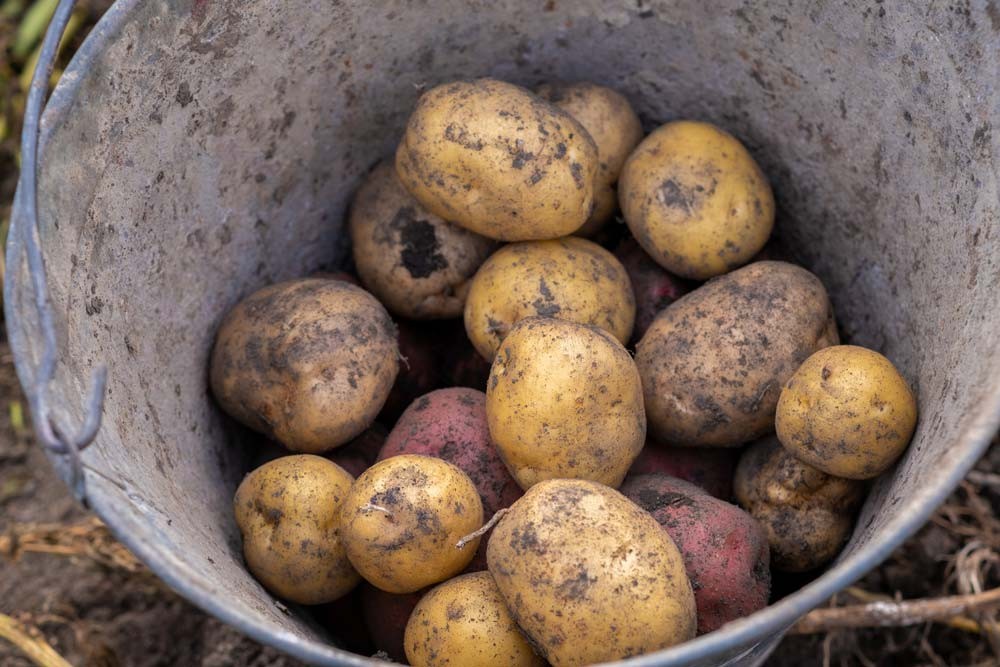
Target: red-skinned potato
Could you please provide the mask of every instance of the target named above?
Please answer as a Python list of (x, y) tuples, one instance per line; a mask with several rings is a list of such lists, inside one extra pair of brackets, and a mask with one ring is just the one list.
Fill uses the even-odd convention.
[(399, 355), (400, 353), (399, 371), (385, 404), (379, 415), (380, 420), (390, 424), (394, 423), (410, 403), (418, 397), (441, 386), (441, 364), (439, 359), (438, 336), (435, 324), (406, 320), (397, 320)]
[(668, 306), (693, 288), (694, 283), (675, 276), (655, 262), (632, 237), (627, 237), (616, 249), (614, 253), (627, 272), (635, 294), (636, 308), (635, 324), (632, 335), (633, 342), (641, 339), (657, 315)]
[[(416, 454), (440, 458), (458, 467), (470, 477), (480, 494), (486, 519), (490, 517), (499, 509), (508, 507), (524, 493), (504, 464), (496, 448), (490, 439), (486, 416), (485, 393), (473, 389), (456, 387), (433, 391), (419, 398), (405, 411), (388, 437), (378, 456), (379, 460), (403, 454)], [(485, 548), (489, 537), (484, 537), (475, 558), (466, 571), (486, 570)]]
[(412, 593), (398, 594), (385, 592), (365, 582), (359, 588), (363, 616), (373, 643), (377, 650), (385, 652), (392, 660), (402, 663), (406, 662), (404, 643), (404, 633), (407, 622), (413, 610), (427, 590), (423, 590)]
[(452, 386), (467, 387), (485, 391), (491, 365), (473, 346), (466, 333), (463, 322), (457, 321), (450, 321), (442, 324), (442, 353), (440, 362), (444, 372), (444, 386)]
[(673, 477), (692, 483), (714, 497), (727, 501), (732, 498), (732, 482), (735, 469), (739, 456), (739, 450), (728, 448), (693, 448), (660, 446), (656, 443), (648, 441), (629, 471), (629, 476), (658, 473)]
[(328, 630), (334, 638), (338, 640), (338, 646), (359, 654), (370, 655), (376, 650), (374, 646), (364, 620), (361, 602), (361, 585), (349, 594), (333, 602), (311, 608), (314, 616), (324, 628)]
[(352, 441), (326, 454), (327, 458), (343, 468), (356, 478), (375, 462), (388, 434), (387, 429), (380, 424), (376, 423)]
[(739, 508), (706, 494), (703, 489), (682, 480), (659, 474), (648, 474), (627, 478), (620, 490), (623, 494), (651, 514), (669, 535), (681, 552), (693, 588), (698, 614), (698, 634), (710, 632), (729, 622), (748, 615), (767, 606), (770, 588), (769, 553), (767, 539), (761, 528), (751, 516)]

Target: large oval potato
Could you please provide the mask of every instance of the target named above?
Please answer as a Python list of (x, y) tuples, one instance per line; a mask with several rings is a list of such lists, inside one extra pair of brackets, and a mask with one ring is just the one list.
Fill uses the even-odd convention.
[(483, 508), (478, 492), (470, 478), (457, 467), (438, 458), (416, 455), (402, 455), (379, 461), (356, 479), (341, 508), (341, 534), (350, 562), (368, 582), (389, 593), (411, 593), (461, 572), (473, 558), (480, 538), (473, 539), (462, 548), (456, 546), (459, 540), (479, 529), (483, 523)]
[(668, 535), (649, 514), (608, 486), (585, 480), (553, 479), (534, 485), (500, 520), (488, 545), (489, 569), (514, 618), (531, 639), (537, 650), (553, 665), (581, 665), (614, 660), (655, 651), (695, 637), (696, 611), (693, 592), (680, 554)]
[(504, 340), (493, 363), (487, 389), (486, 413), (491, 437), (512, 475), (524, 489), (548, 478), (576, 478), (594, 480), (617, 488), (644, 444), (646, 427), (640, 378), (630, 353), (604, 330), (558, 319), (534, 317), (521, 320)]
[(452, 224), (425, 210), (402, 186), (391, 161), (385, 161), (376, 166), (359, 188), (351, 205), (349, 227), (355, 264), (362, 282), (393, 314), (414, 319), (439, 319), (459, 317), (462, 312), (469, 281), (496, 246), (494, 241)]
[(427, 593), (416, 606), (406, 625), (405, 634), (405, 646), (408, 663), (414, 667), (431, 667), (451, 665), (465, 667), (492, 667), (502, 665), (512, 667), (540, 667), (545, 664), (534, 652), (515, 622), (489, 572), (479, 572), (460, 576), (438, 585)]
[(660, 442), (689, 446), (735, 446), (759, 437), (773, 430), (776, 405), (783, 385), (810, 353), (839, 342), (831, 306), (824, 287), (815, 276), (803, 268), (781, 262), (764, 261), (753, 264), (709, 282), (673, 303), (658, 316), (638, 345), (635, 360), (642, 377), (646, 411), (651, 432)]
[(544, 84), (535, 90), (538, 95), (570, 114), (586, 129), (596, 144), (599, 162), (594, 197), (594, 209), (587, 221), (576, 233), (581, 236), (592, 236), (611, 219), (618, 205), (615, 187), (626, 159), (643, 137), (643, 130), (640, 120), (626, 98), (612, 89), (587, 82), (564, 83), (558, 82)]
[(665, 268), (681, 277), (703, 280), (729, 271), (748, 262), (766, 243), (773, 227), (775, 209), (773, 195), (766, 177), (747, 150), (738, 140), (719, 128), (707, 123), (691, 121), (675, 121), (662, 126), (646, 137), (631, 155), (622, 169), (619, 186), (619, 201), (628, 226), (642, 247)]
[(464, 313), (465, 326), (470, 340), (484, 358), (492, 360), (498, 347), (512, 327), (521, 319), (531, 316), (553, 317), (604, 328), (624, 344), (629, 341), (635, 318), (635, 300), (628, 275), (617, 258), (599, 245), (581, 238), (570, 238), (509, 244), (495, 253), (485, 262), (472, 280)]
[(210, 382), (213, 393), (223, 409), (240, 422), (271, 437), (295, 452), (320, 453), (349, 442), (372, 424), (386, 400), (399, 368), (395, 325), (381, 304), (367, 292), (342, 280), (302, 279), (267, 286), (238, 303), (225, 317), (216, 336), (210, 364)]
[(628, 476), (621, 488), (621, 493), (651, 514), (670, 536), (682, 555), (694, 592), (698, 616), (698, 633), (703, 634), (714, 631), (726, 623), (751, 614), (767, 606), (770, 590), (769, 549), (767, 537), (753, 517), (736, 506), (713, 497), (697, 486), (663, 474)]
[(403, 185), (425, 208), (440, 217), (482, 235), (504, 241), (550, 239), (565, 236), (579, 229), (591, 213), (598, 162), (596, 145), (581, 124), (564, 111), (519, 86), (491, 79), (442, 84), (423, 94), (409, 120), (396, 154), (396, 167)]
[(916, 401), (908, 385), (890, 360), (875, 351), (852, 345), (840, 345), (823, 349), (810, 356), (787, 382), (781, 393), (776, 412), (776, 431), (781, 444), (799, 459), (831, 475), (852, 479), (869, 479), (877, 476), (890, 467), (906, 449), (915, 428), (917, 416)]
[(276, 459), (261, 466), (246, 476), (237, 489), (234, 501), (235, 520), (243, 538), (243, 551), (248, 569), (269, 591), (284, 599), (301, 604), (319, 604), (333, 601), (350, 592), (361, 579), (349, 561), (340, 534), (340, 508), (353, 482), (351, 475), (328, 459), (311, 455), (294, 455)]
[(737, 500), (761, 525), (769, 539), (772, 566), (776, 569), (791, 572), (804, 572), (823, 565), (837, 555), (850, 533), (854, 514), (863, 497), (863, 486), (861, 482), (831, 476), (801, 461), (782, 447), (776, 437), (770, 436), (749, 446), (739, 461), (734, 478), (734, 492)]

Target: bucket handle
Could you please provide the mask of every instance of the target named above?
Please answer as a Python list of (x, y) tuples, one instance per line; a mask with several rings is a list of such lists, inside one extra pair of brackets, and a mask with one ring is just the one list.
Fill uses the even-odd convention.
[(51, 406), (49, 388), (54, 376), (57, 360), (56, 335), (38, 226), (37, 195), (38, 146), (42, 111), (60, 42), (76, 0), (60, 0), (45, 35), (26, 101), (21, 142), (22, 170), (15, 203), (22, 224), (18, 224), (21, 245), (25, 253), (43, 345), (42, 353), (31, 382), (24, 387), (37, 435), (43, 446), (53, 454), (66, 457), (70, 473), (69, 485), (75, 497), (86, 506), (86, 491), (81, 452), (92, 443), (100, 428), (108, 369), (102, 364), (93, 371), (83, 424), (75, 431), (57, 420)]

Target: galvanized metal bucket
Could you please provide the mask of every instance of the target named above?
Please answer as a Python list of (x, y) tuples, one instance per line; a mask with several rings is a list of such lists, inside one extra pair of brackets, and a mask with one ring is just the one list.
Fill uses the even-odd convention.
[[(490, 75), (530, 85), (549, 78), (588, 79), (613, 86), (630, 97), (649, 126), (677, 117), (715, 121), (746, 141), (774, 183), (779, 205), (778, 233), (829, 286), (843, 330), (853, 341), (881, 350), (896, 362), (919, 393), (921, 420), (907, 456), (871, 491), (850, 543), (834, 566), (801, 591), (748, 618), (676, 648), (623, 662), (632, 665), (757, 665), (796, 618), (863, 575), (920, 526), (981, 454), (1000, 420), (1000, 217), (997, 64), (1000, 60), (1000, 12), (994, 2), (973, 1), (960, 10), (905, 3), (709, 3), (693, 0), (424, 1), (118, 0), (63, 74), (37, 127), (46, 76), (38, 77), (29, 108), (23, 177), (10, 236), (4, 300), (11, 344), (42, 440), (67, 480), (140, 558), (187, 599), (261, 641), (320, 665), (362, 665), (370, 660), (339, 650), (321, 631), (270, 597), (245, 571), (230, 507), (235, 486), (248, 465), (249, 449), (208, 397), (205, 368), (212, 337), (223, 312), (255, 287), (334, 264), (344, 256), (343, 211), (363, 171), (392, 148), (420, 90), (448, 79)], [(45, 53), (52, 54), (70, 0), (65, 0)]]

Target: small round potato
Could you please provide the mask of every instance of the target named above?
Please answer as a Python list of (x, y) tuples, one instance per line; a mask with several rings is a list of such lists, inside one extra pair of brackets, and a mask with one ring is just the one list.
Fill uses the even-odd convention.
[[(433, 391), (419, 398), (410, 405), (397, 422), (378, 455), (378, 460), (405, 454), (417, 454), (436, 457), (455, 465), (468, 475), (475, 485), (482, 500), (485, 518), (492, 517), (497, 510), (508, 507), (524, 493), (507, 468), (490, 438), (485, 407), (486, 397), (483, 392), (468, 388), (452, 387)], [(466, 569), (468, 573), (486, 569), (485, 551), (488, 532), (481, 542), (476, 556)]]
[(391, 160), (375, 167), (358, 190), (351, 207), (349, 225), (355, 264), (362, 283), (395, 315), (415, 319), (442, 319), (458, 317), (462, 314), (468, 281), (497, 245), (494, 241), (447, 222), (425, 210), (401, 185)]
[(475, 555), (479, 541), (478, 537), (459, 549), (456, 544), (464, 537), (480, 528), (483, 523), (483, 507), (477, 490), (470, 478), (457, 467), (440, 459), (417, 455), (402, 455), (379, 461), (356, 480), (343, 504), (341, 512), (341, 534), (351, 563), (368, 582), (389, 593), (410, 593), (453, 576), (464, 569)]
[(218, 332), (211, 357), (210, 374), (211, 389), (222, 408), (236, 420), (275, 439), (293, 452), (320, 453), (349, 442), (372, 424), (386, 400), (399, 368), (395, 325), (381, 304), (367, 292), (343, 280), (301, 279), (272, 285), (257, 291), (236, 305), (225, 317)]
[(852, 345), (840, 345), (820, 350), (809, 357), (786, 383), (777, 405), (776, 430), (781, 444), (799, 459), (829, 474), (850, 479), (869, 479), (877, 476), (890, 467), (906, 449), (916, 425), (917, 405), (909, 386), (892, 363), (886, 357), (872, 350)]
[(748, 262), (765, 244), (772, 231), (775, 209), (773, 196), (766, 177), (743, 145), (728, 133), (708, 123), (689, 121), (675, 121), (662, 126), (646, 137), (630, 156), (622, 170), (619, 186), (619, 201), (628, 226), (642, 247), (663, 267), (682, 277), (701, 280), (725, 273)]
[(508, 507), (522, 495), (522, 491), (505, 466), (490, 438), (486, 414), (486, 397), (483, 392), (468, 388), (452, 387), (433, 391), (415, 400), (402, 415), (376, 455), (379, 461), (405, 454), (415, 454), (439, 458), (455, 465), (469, 476), (479, 492), (487, 519), (501, 508)]
[(758, 438), (773, 430), (775, 409), (782, 385), (812, 352), (839, 342), (831, 306), (824, 287), (815, 276), (803, 268), (781, 262), (764, 261), (753, 264), (709, 282), (668, 306), (655, 320), (637, 346), (635, 360), (643, 381), (647, 417), (652, 435), (663, 444), (718, 447), (735, 446)]
[(596, 144), (581, 124), (570, 115), (521, 87), (488, 78), (440, 85), (423, 94), (409, 120), (396, 154), (396, 167), (403, 185), (426, 209), (444, 219), (489, 238), (507, 241), (551, 239), (574, 233), (591, 214), (598, 161)]
[(617, 197), (615, 189), (622, 167), (631, 152), (644, 136), (640, 120), (626, 98), (612, 89), (587, 82), (544, 84), (536, 90), (538, 95), (562, 109), (579, 121), (592, 137), (597, 147), (599, 163), (594, 196), (594, 209), (587, 221), (575, 234), (581, 236), (592, 237), (613, 215), (617, 207)]
[(515, 620), (531, 639), (537, 651), (553, 665), (584, 665), (635, 656), (665, 648), (695, 637), (697, 607), (681, 555), (672, 540), (651, 515), (608, 486), (585, 480), (555, 479), (536, 484), (501, 518), (488, 545), (488, 567)]
[(784, 448), (773, 435), (749, 445), (739, 461), (734, 478), (734, 492), (737, 500), (763, 527), (770, 543), (772, 568), (789, 572), (804, 572), (823, 565), (837, 555), (850, 532), (854, 514), (863, 496), (862, 482), (831, 476), (799, 460)]
[(603, 330), (558, 319), (533, 317), (520, 321), (503, 342), (494, 361), (488, 383), (486, 410), (490, 434), (510, 472), (525, 490), (543, 480), (555, 478), (589, 479), (617, 488), (644, 445), (646, 428), (640, 377), (630, 354), (617, 340)]
[(514, 667), (540, 667), (545, 664), (534, 652), (515, 622), (489, 572), (479, 572), (460, 576), (439, 585), (427, 593), (416, 606), (407, 623), (405, 633), (406, 660), (414, 667), (433, 667), (450, 665), (466, 667), (492, 667), (499, 665)]
[(484, 263), (472, 281), (464, 313), (466, 331), (475, 348), (488, 360), (492, 360), (500, 344), (509, 331), (519, 320), (531, 316), (553, 317), (604, 328), (625, 345), (630, 338), (635, 318), (635, 299), (628, 275), (620, 262), (609, 252), (595, 243), (581, 238), (569, 237), (557, 240), (514, 243), (501, 248)]
[(359, 583), (360, 577), (348, 560), (340, 533), (340, 507), (354, 480), (343, 468), (324, 458), (312, 455), (294, 455), (276, 459), (263, 465), (247, 475), (239, 486), (234, 499), (235, 518), (243, 539), (243, 551), (248, 569), (267, 590), (284, 599), (301, 604), (319, 604), (333, 601), (345, 595)]

